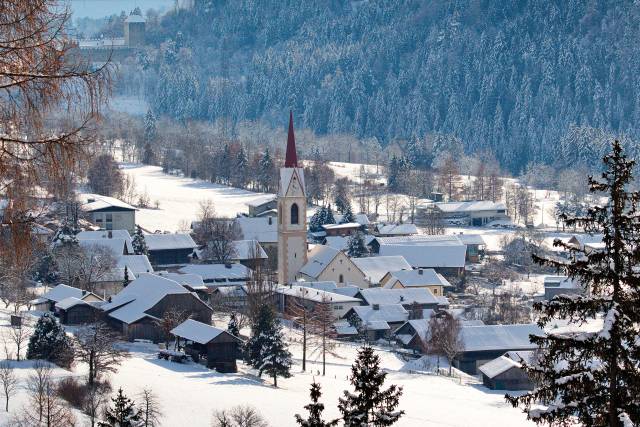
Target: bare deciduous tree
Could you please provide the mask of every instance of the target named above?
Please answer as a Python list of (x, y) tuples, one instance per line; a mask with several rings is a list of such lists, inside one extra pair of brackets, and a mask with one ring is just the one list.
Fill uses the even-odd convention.
[[(186, 320), (190, 318), (190, 314), (188, 312), (174, 308), (170, 308), (164, 312), (162, 318), (156, 321), (156, 323), (162, 332), (165, 340), (165, 345), (168, 349), (171, 336), (170, 331), (182, 323)], [(176, 345), (177, 347), (177, 340)]]
[(429, 332), (430, 330), (429, 346), (434, 352), (445, 356), (449, 363), (449, 374), (451, 376), (453, 359), (465, 348), (460, 335), (461, 325), (460, 320), (456, 318), (448, 312), (443, 312), (432, 316), (429, 322)]
[(88, 382), (89, 385), (94, 385), (95, 381), (103, 374), (109, 372), (115, 372), (124, 357), (128, 354), (114, 346), (118, 340), (118, 336), (107, 324), (99, 320), (91, 324), (84, 326), (78, 333), (76, 337), (76, 343), (78, 359), (89, 365)]
[(21, 325), (16, 326), (9, 326), (9, 338), (15, 346), (15, 356), (17, 361), (21, 361), (21, 356), (23, 349), (29, 338), (31, 334), (31, 330), (25, 326)]
[(101, 383), (96, 383), (93, 385), (86, 385), (85, 392), (82, 404), (82, 411), (90, 418), (91, 427), (95, 427), (96, 423), (99, 419), (107, 400), (108, 394), (110, 390), (109, 384)]
[(102, 195), (114, 197), (122, 197), (124, 192), (124, 175), (111, 155), (107, 154), (101, 154), (94, 159), (89, 168), (87, 176), (89, 185), (94, 192)]
[(268, 427), (268, 424), (259, 412), (254, 407), (248, 406), (237, 406), (227, 410), (215, 411), (213, 415), (212, 427)]
[(96, 292), (96, 285), (100, 282), (111, 278), (114, 272), (116, 265), (116, 260), (115, 255), (109, 247), (97, 244), (81, 247), (71, 244), (61, 246), (55, 249), (54, 255), (62, 277), (69, 285), (92, 292)]
[(162, 413), (159, 400), (151, 388), (144, 388), (139, 395), (139, 409), (144, 427), (155, 427), (160, 425), (160, 421), (162, 417)]
[(2, 393), (5, 399), (5, 411), (8, 412), (9, 410), (9, 402), (10, 398), (14, 395), (18, 387), (19, 381), (16, 375), (13, 367), (9, 361), (5, 360), (5, 361), (0, 362), (0, 385)]
[(322, 360), (322, 375), (326, 375), (326, 358), (327, 354), (337, 356), (334, 351), (336, 347), (335, 337), (336, 333), (333, 327), (336, 317), (333, 312), (332, 305), (328, 297), (324, 296), (321, 304), (316, 304), (310, 324), (310, 330), (312, 334), (310, 340), (311, 354), (317, 354), (321, 356)]

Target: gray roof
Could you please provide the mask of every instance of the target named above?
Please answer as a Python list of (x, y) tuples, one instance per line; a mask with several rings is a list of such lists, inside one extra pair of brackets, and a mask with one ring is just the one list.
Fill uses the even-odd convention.
[(521, 368), (521, 364), (516, 361), (504, 356), (501, 356), (493, 360), (480, 366), (479, 371), (489, 378), (494, 378), (510, 369), (515, 368)]
[(440, 303), (436, 297), (426, 288), (412, 288), (394, 289), (372, 288), (360, 290), (360, 294), (368, 305), (372, 305), (376, 304), (381, 305), (397, 304), (408, 305), (413, 303), (438, 305)]
[(77, 234), (76, 237), (79, 241), (85, 240), (106, 239), (121, 239), (125, 241), (127, 248), (128, 252), (132, 254), (134, 252), (132, 244), (132, 240), (131, 236), (127, 230), (98, 230), (96, 231), (82, 231)]
[(466, 246), (455, 236), (433, 236), (420, 235), (415, 236), (380, 238), (377, 239), (380, 244), (379, 254), (382, 256), (391, 255), (402, 255), (413, 268), (442, 268), (450, 267), (461, 268), (465, 266)]
[(532, 349), (536, 349), (538, 347), (530, 342), (529, 335), (542, 335), (543, 331), (535, 324), (514, 324), (512, 325), (495, 325), (473, 326), (463, 326), (461, 329), (461, 337), (464, 344), (464, 351), (502, 351)]
[(182, 249), (195, 249), (197, 245), (189, 234), (183, 233), (167, 233), (165, 234), (157, 233), (155, 234), (148, 234), (144, 235), (147, 246), (150, 251)]
[(192, 319), (188, 319), (170, 331), (174, 335), (181, 338), (201, 344), (206, 344), (208, 343), (220, 335), (229, 332)]
[(284, 286), (279, 286), (276, 290), (277, 293), (299, 298), (315, 302), (328, 303), (345, 303), (349, 302), (360, 303), (360, 299), (328, 291), (301, 286), (286, 285)]
[(458, 234), (457, 236), (460, 240), (463, 243), (467, 245), (475, 245), (482, 246), (486, 245), (486, 244), (481, 234)]
[(300, 270), (301, 273), (313, 278), (317, 278), (325, 269), (328, 265), (341, 251), (325, 245), (316, 245), (311, 252), (307, 262)]
[(349, 311), (353, 310), (362, 321), (368, 329), (380, 329), (379, 326), (383, 326), (381, 322), (387, 323), (385, 327), (381, 329), (389, 329), (388, 323), (394, 323), (403, 322), (408, 319), (409, 314), (403, 306), (399, 304), (392, 304), (390, 305), (381, 305), (376, 309), (371, 306), (360, 306), (352, 307)]
[(377, 230), (380, 235), (413, 235), (418, 234), (418, 230), (415, 224), (407, 223), (402, 224), (384, 224), (378, 225)]
[(235, 221), (239, 228), (243, 238), (249, 240), (256, 240), (261, 243), (277, 243), (278, 239), (277, 232), (277, 219), (270, 217), (239, 217), (235, 219)]
[(379, 256), (373, 257), (353, 258), (352, 260), (357, 267), (363, 272), (367, 280), (374, 284), (379, 283), (382, 278), (390, 271), (397, 271), (405, 269), (411, 269), (411, 266), (404, 257), (397, 255), (395, 256)]
[[(390, 272), (391, 277), (401, 282), (404, 287), (421, 287), (431, 285), (439, 285), (445, 287), (450, 287), (452, 286), (443, 276), (432, 269), (428, 268), (429, 269), (405, 270)], [(386, 283), (392, 285), (393, 280)]]
[(115, 208), (135, 211), (136, 209), (132, 206), (118, 199), (97, 194), (84, 193), (80, 195), (81, 202), (83, 203), (81, 207), (84, 211), (89, 212), (105, 210), (109, 210), (111, 208)]
[(250, 276), (251, 270), (242, 264), (234, 263), (232, 264), (189, 264), (179, 269), (178, 272), (186, 274), (193, 274), (201, 276), (204, 281), (217, 280), (245, 280)]

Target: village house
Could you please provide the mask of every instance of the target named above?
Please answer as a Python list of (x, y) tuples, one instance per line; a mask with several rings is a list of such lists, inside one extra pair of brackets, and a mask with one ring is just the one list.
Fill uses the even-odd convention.
[[(362, 213), (358, 213), (353, 215), (356, 223), (360, 224), (361, 227), (364, 231), (371, 223), (369, 219), (366, 214)], [(336, 213), (334, 213), (333, 216), (336, 223), (342, 223), (344, 215)]]
[(506, 208), (505, 204), (501, 202), (485, 201), (465, 201), (463, 202), (457, 202), (435, 203), (434, 205), (444, 222), (451, 225), (474, 226), (483, 226), (493, 221), (500, 220), (507, 220)]
[(464, 244), (466, 245), (466, 261), (470, 263), (479, 263), (484, 255), (486, 244), (483, 239), (481, 235), (477, 234), (464, 234), (462, 233), (457, 235), (458, 239)]
[(197, 245), (189, 234), (181, 233), (158, 233), (154, 234), (147, 234), (144, 236), (148, 249), (149, 258), (152, 265), (156, 267), (167, 267), (184, 265), (190, 263), (190, 257)]
[(414, 350), (417, 353), (423, 352), (426, 344), (429, 338), (429, 319), (409, 319), (396, 330), (394, 334), (396, 339), (403, 347)]
[(345, 237), (354, 234), (358, 231), (362, 231), (362, 226), (356, 222), (351, 222), (347, 223), (329, 224), (321, 225), (325, 232), (325, 236), (340, 236)]
[(471, 375), (476, 375), (478, 367), (496, 358), (509, 351), (534, 350), (538, 347), (530, 342), (530, 335), (542, 335), (543, 331), (535, 324), (511, 324), (505, 325), (463, 326), (460, 331), (463, 349), (454, 360), (455, 367)]
[(394, 289), (376, 288), (360, 289), (356, 297), (361, 299), (365, 305), (373, 306), (374, 305), (388, 305), (399, 304), (411, 312), (411, 318), (423, 318), (422, 311), (429, 309), (434, 310), (440, 308), (447, 308), (449, 303), (446, 297), (435, 297), (427, 288), (400, 288)]
[(93, 230), (81, 231), (75, 235), (78, 241), (82, 241), (86, 240), (93, 241), (100, 239), (114, 239), (123, 240), (126, 246), (126, 254), (133, 254), (134, 252), (131, 235), (127, 230), (123, 229), (115, 229), (111, 230)]
[(261, 199), (253, 201), (247, 203), (249, 216), (252, 217), (277, 217), (277, 198), (274, 196), (267, 199)]
[(381, 281), (386, 274), (391, 271), (411, 270), (412, 266), (401, 256), (375, 256), (371, 257), (353, 258), (352, 260), (357, 267), (363, 272), (368, 287), (380, 286)]
[(451, 290), (453, 287), (444, 277), (433, 269), (420, 269), (413, 270), (404, 270), (389, 272), (381, 279), (380, 283), (383, 288), (390, 289), (415, 288), (424, 288), (429, 290), (435, 296), (443, 296), (445, 292)]
[(567, 276), (546, 276), (544, 279), (544, 300), (550, 300), (558, 295), (581, 295), (585, 293), (585, 289), (580, 284), (577, 280), (568, 278)]
[(285, 285), (276, 287), (276, 292), (278, 295), (278, 303), (279, 311), (288, 316), (294, 315), (298, 307), (304, 307), (311, 312), (321, 305), (328, 306), (336, 319), (341, 317), (350, 309), (361, 304), (361, 300), (357, 298), (303, 286)]
[(380, 305), (376, 304), (371, 306), (355, 306), (348, 310), (344, 317), (349, 323), (354, 328), (360, 333), (365, 334), (368, 340), (373, 341), (385, 338), (389, 339), (396, 329), (406, 322), (409, 317), (409, 313), (401, 304)]
[(239, 229), (240, 238), (246, 240), (254, 240), (258, 242), (266, 253), (268, 257), (268, 263), (272, 268), (276, 268), (278, 260), (277, 257), (278, 237), (277, 226), (277, 219), (271, 216), (265, 217), (250, 217), (240, 216), (234, 220), (234, 226)]
[(129, 339), (146, 339), (157, 341), (162, 339), (163, 335), (158, 323), (168, 311), (179, 311), (193, 319), (206, 323), (211, 323), (212, 309), (197, 296), (175, 281), (149, 273), (144, 273), (113, 297), (101, 307), (107, 314), (107, 320), (109, 324)]
[(201, 277), (205, 285), (210, 288), (220, 286), (243, 285), (250, 279), (253, 271), (244, 265), (235, 263), (229, 263), (225, 264), (190, 264), (177, 269), (180, 274), (193, 274)]
[(368, 286), (363, 273), (345, 253), (339, 250), (323, 245), (317, 245), (309, 251), (307, 263), (302, 267), (297, 276), (300, 279), (311, 281), (335, 281), (340, 287), (349, 284), (364, 287)]
[(126, 230), (132, 233), (135, 231), (135, 215), (136, 209), (132, 206), (124, 202), (114, 198), (95, 194), (83, 194), (80, 196), (81, 202), (81, 208), (87, 215), (92, 223), (104, 230)]
[(181, 348), (197, 362), (204, 361), (207, 367), (222, 373), (233, 373), (237, 372), (236, 359), (241, 358), (241, 350), (242, 340), (226, 331), (192, 319), (188, 319), (170, 331), (175, 336)]
[(56, 304), (54, 308), (55, 314), (60, 320), (61, 323), (65, 325), (78, 325), (95, 322), (100, 319), (101, 319), (104, 313), (100, 308), (106, 303), (102, 300), (96, 301), (91, 300), (94, 298), (86, 299), (81, 299), (72, 296), (64, 299)]
[(445, 235), (415, 235), (417, 236), (394, 237), (378, 237), (371, 242), (372, 252), (384, 256), (403, 256), (413, 268), (432, 268), (446, 276), (461, 276), (464, 272), (466, 253), (466, 247), (457, 236)]
[(418, 235), (418, 230), (415, 224), (409, 223), (403, 223), (401, 224), (379, 224), (376, 226), (375, 235), (382, 237), (387, 237)]
[(59, 284), (30, 302), (36, 311), (48, 312), (46, 311), (54, 312), (56, 304), (66, 299), (71, 297), (90, 302), (98, 302), (103, 300), (100, 297), (88, 291), (62, 284)]
[(478, 369), (482, 375), (483, 384), (488, 388), (492, 390), (532, 390), (534, 386), (533, 382), (526, 372), (522, 368), (522, 362), (531, 363), (534, 356), (534, 351), (511, 351), (479, 367)]
[(337, 293), (345, 296), (354, 297), (360, 290), (360, 288), (354, 285), (339, 286), (335, 282), (331, 281), (309, 282), (301, 281), (297, 281), (296, 285), (310, 288), (314, 289), (318, 289), (333, 293)]

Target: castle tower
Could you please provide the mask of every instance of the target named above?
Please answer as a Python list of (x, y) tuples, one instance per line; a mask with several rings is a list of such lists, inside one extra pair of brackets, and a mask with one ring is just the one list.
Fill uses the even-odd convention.
[(124, 27), (124, 33), (125, 43), (128, 47), (132, 48), (143, 47), (145, 43), (145, 18), (139, 15), (134, 14), (130, 14), (125, 20)]
[(285, 162), (284, 167), (280, 169), (280, 178), (277, 199), (278, 221), (278, 281), (282, 284), (294, 282), (297, 274), (307, 261), (307, 234), (306, 199), (303, 169), (298, 167), (294, 133), (292, 112), (290, 112), (288, 135)]

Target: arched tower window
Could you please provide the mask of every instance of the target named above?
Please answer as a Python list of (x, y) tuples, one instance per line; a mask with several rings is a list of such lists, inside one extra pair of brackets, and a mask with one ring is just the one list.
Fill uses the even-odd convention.
[(339, 276), (339, 283), (343, 283), (344, 281), (343, 275), (341, 273)]
[(290, 221), (292, 225), (296, 225), (299, 224), (299, 210), (298, 205), (294, 203), (291, 207), (290, 212)]

